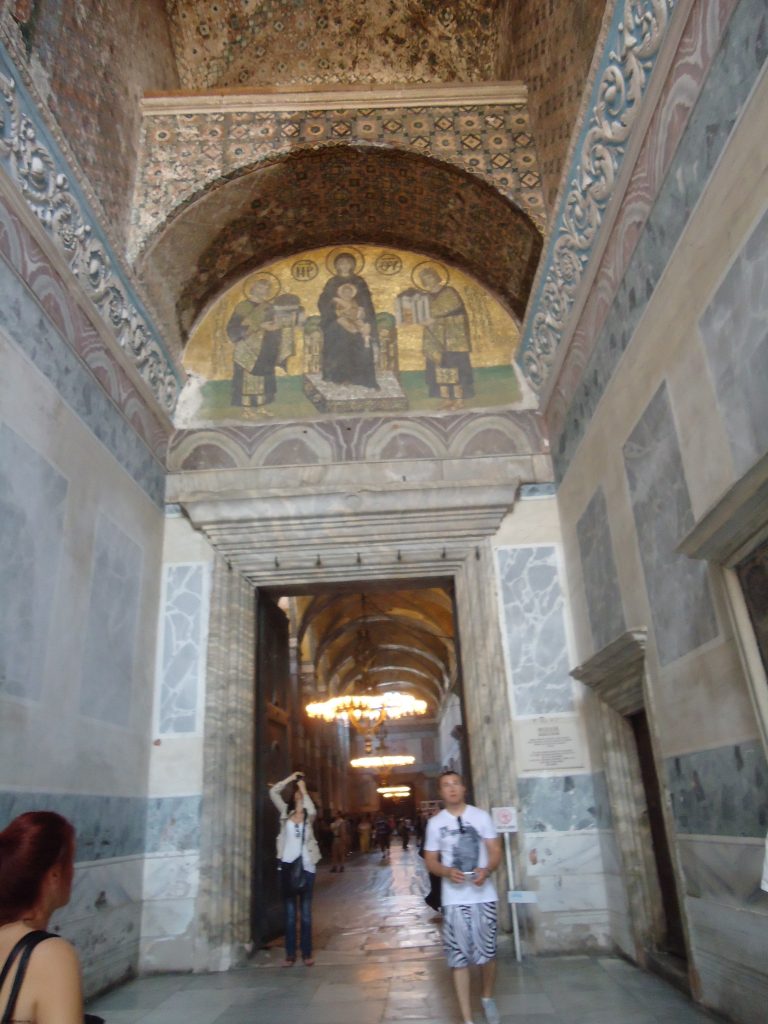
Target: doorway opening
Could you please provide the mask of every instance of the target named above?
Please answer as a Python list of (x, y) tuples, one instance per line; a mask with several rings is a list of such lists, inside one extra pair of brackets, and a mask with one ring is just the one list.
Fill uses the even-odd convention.
[[(469, 752), (464, 717), (454, 586), (451, 578), (364, 581), (257, 589), (256, 619), (251, 934), (256, 949), (282, 933), (282, 912), (276, 860), (277, 813), (269, 798), (268, 787), (301, 769), (317, 811), (316, 835), (324, 854), (330, 855), (330, 824), (335, 811), (342, 811), (348, 822), (348, 843), (353, 851), (358, 843), (358, 823), (383, 815), (416, 832), (420, 816), (437, 801), (439, 771), (449, 766), (463, 773), (471, 789)], [(374, 724), (365, 721), (355, 728), (342, 718), (328, 721), (308, 716), (306, 705), (359, 694), (390, 697), (395, 693), (424, 704), (423, 714), (400, 717), (393, 710)], [(351, 767), (350, 761), (366, 757), (390, 758), (401, 754), (410, 764)], [(395, 799), (380, 791), (393, 783), (405, 789)]]

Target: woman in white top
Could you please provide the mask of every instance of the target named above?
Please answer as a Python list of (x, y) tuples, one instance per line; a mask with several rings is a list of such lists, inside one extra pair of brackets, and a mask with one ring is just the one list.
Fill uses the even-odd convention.
[[(277, 854), (283, 880), (283, 894), (285, 917), (285, 954), (284, 967), (292, 967), (296, 959), (296, 899), (300, 899), (300, 945), (303, 962), (308, 967), (313, 965), (311, 906), (316, 867), (321, 855), (313, 830), (316, 809), (307, 791), (302, 772), (296, 772), (270, 787), (269, 795), (280, 814), (280, 829), (277, 839)], [(285, 883), (289, 873), (288, 866), (301, 856), (304, 873), (304, 886), (298, 897), (287, 893)], [(290, 785), (289, 793), (282, 793)]]

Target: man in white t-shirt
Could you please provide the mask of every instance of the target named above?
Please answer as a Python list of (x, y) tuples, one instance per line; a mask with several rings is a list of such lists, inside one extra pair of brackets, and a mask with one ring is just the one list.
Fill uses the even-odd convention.
[(480, 964), (482, 975), (482, 1004), (487, 1024), (499, 1024), (500, 1018), (493, 996), (495, 973), (497, 919), (496, 914), (496, 890), (490, 876), (501, 861), (501, 845), (489, 813), (465, 803), (465, 788), (462, 777), (454, 771), (445, 771), (440, 775), (439, 790), (446, 809), (428, 820), (424, 851), (425, 862), (429, 872), (442, 878), (443, 940), (447, 964), (452, 970), (455, 989), (465, 1024), (472, 1024), (469, 964)]

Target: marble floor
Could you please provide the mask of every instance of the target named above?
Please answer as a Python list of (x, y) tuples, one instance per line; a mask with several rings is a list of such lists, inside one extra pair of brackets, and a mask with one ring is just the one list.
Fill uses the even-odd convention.
[[(393, 849), (391, 864), (382, 864), (376, 854), (352, 857), (343, 874), (332, 874), (326, 866), (319, 869), (314, 900), (316, 965), (281, 969), (282, 949), (279, 944), (256, 954), (246, 969), (212, 975), (163, 975), (133, 981), (92, 1002), (87, 1009), (104, 1017), (108, 1024), (394, 1024), (397, 1020), (422, 1024), (460, 1024), (451, 981), (441, 957), (439, 924), (422, 899), (425, 876), (422, 861), (414, 851)], [(714, 1019), (664, 982), (616, 958), (579, 956), (529, 959), (517, 965), (507, 936), (501, 937), (496, 998), (504, 1024), (700, 1024)], [(475, 982), (476, 1024), (484, 1024)]]

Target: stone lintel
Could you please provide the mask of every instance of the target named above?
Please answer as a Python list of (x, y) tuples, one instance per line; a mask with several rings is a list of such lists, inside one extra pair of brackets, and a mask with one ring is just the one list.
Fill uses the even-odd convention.
[(647, 634), (647, 628), (636, 628), (627, 631), (594, 655), (590, 659), (571, 671), (572, 676), (591, 688), (607, 705), (623, 716), (632, 714), (643, 709), (645, 702), (643, 688), (645, 653)]

